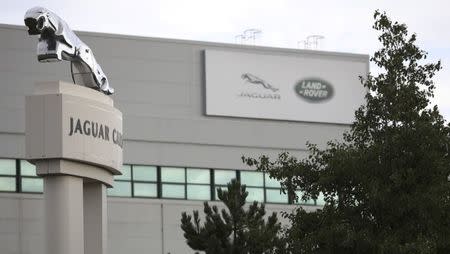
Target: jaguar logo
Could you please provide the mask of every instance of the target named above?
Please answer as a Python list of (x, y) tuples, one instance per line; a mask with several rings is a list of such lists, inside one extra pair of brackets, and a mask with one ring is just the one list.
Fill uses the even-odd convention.
[(295, 86), (295, 90), (298, 95), (302, 98), (310, 102), (320, 102), (325, 101), (333, 97), (334, 92), (333, 88), (329, 82), (319, 79), (305, 79), (298, 82)]
[(249, 83), (258, 84), (262, 86), (267, 89), (271, 90), (272, 92), (276, 92), (280, 89), (274, 87), (267, 82), (260, 78), (252, 74), (248, 73), (245, 73), (241, 75), (241, 78), (245, 81)]

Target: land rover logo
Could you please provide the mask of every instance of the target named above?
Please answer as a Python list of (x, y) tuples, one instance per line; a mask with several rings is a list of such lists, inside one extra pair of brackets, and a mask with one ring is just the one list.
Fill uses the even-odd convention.
[(301, 97), (311, 102), (319, 102), (324, 101), (330, 99), (333, 95), (333, 88), (330, 83), (320, 79), (305, 79), (300, 81), (296, 84), (295, 89), (296, 93)]

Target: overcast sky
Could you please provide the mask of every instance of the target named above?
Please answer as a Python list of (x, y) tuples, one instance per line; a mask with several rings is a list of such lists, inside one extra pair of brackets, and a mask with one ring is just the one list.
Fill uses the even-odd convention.
[(0, 23), (23, 25), (23, 16), (27, 9), (36, 6), (46, 7), (59, 15), (75, 30), (182, 39), (235, 43), (235, 36), (250, 28), (258, 28), (263, 32), (255, 44), (259, 45), (289, 48), (297, 48), (298, 42), (304, 40), (308, 35), (319, 34), (326, 37), (319, 42), (319, 50), (372, 54), (379, 47), (376, 34), (372, 28), (374, 10), (379, 9), (387, 12), (391, 19), (407, 24), (411, 32), (417, 33), (419, 45), (429, 53), (429, 61), (442, 60), (443, 68), (434, 80), (437, 86), (436, 97), (433, 102), (437, 104), (445, 118), (450, 120), (450, 0), (327, 0), (220, 0), (97, 0), (0, 0), (2, 7), (0, 11)]

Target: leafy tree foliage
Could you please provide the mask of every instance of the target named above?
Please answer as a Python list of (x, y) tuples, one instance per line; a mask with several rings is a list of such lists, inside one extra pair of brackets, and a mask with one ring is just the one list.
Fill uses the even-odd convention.
[(245, 208), (247, 195), (246, 186), (233, 179), (228, 185), (226, 190), (218, 189), (218, 197), (227, 208), (220, 211), (217, 206), (211, 206), (205, 201), (204, 206), (205, 222), (201, 225), (198, 211), (193, 211), (193, 217), (182, 212), (181, 226), (188, 244), (193, 250), (203, 251), (208, 254), (266, 254), (273, 253), (280, 244), (279, 235), (281, 229), (281, 225), (278, 221), (277, 214), (273, 213), (265, 222), (264, 216), (266, 215), (264, 204), (259, 205), (255, 200), (246, 210)]
[(281, 181), (284, 189), (291, 196), (295, 196), (294, 190), (301, 189), (304, 193), (303, 199), (316, 198), (322, 192), (326, 203), (323, 209), (309, 213), (300, 208), (286, 215), (292, 224), (284, 233), (285, 248), (278, 249), (280, 253), (450, 253), (450, 182), (446, 179), (450, 175), (449, 136), (450, 129), (436, 107), (429, 104), (434, 92), (433, 76), (441, 67), (440, 63), (421, 64), (428, 54), (416, 46), (416, 34), (409, 35), (406, 25), (391, 21), (386, 14), (375, 11), (373, 28), (380, 32), (379, 40), (383, 46), (370, 59), (382, 70), (378, 76), (369, 75), (361, 79), (363, 85), (367, 88), (366, 103), (355, 112), (355, 120), (341, 141), (330, 141), (324, 149), (308, 144), (310, 154), (308, 158), (299, 160), (283, 152), (274, 162), (264, 155), (258, 159), (242, 158), (249, 165), (254, 166)]

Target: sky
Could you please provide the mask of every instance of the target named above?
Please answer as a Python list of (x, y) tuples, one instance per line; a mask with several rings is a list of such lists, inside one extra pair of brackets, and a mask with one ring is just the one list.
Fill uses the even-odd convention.
[[(373, 14), (375, 10), (385, 11), (392, 20), (407, 24), (409, 31), (417, 34), (419, 46), (429, 53), (428, 62), (434, 62), (441, 60), (443, 68), (434, 78), (437, 89), (432, 103), (437, 104), (445, 119), (450, 119), (450, 0), (338, 0), (216, 0), (120, 0), (0, 0), (0, 23), (23, 25), (23, 17), (27, 9), (36, 6), (46, 7), (56, 13), (66, 21), (73, 30), (144, 36), (230, 43), (236, 43), (236, 37), (246, 29), (255, 28), (262, 31), (254, 45), (288, 48), (303, 48), (303, 44), (298, 43), (310, 35), (317, 34), (326, 37), (318, 43), (318, 50), (370, 54), (379, 48), (376, 32), (372, 29), (373, 21)], [(371, 65), (371, 72), (377, 72), (376, 66)]]

